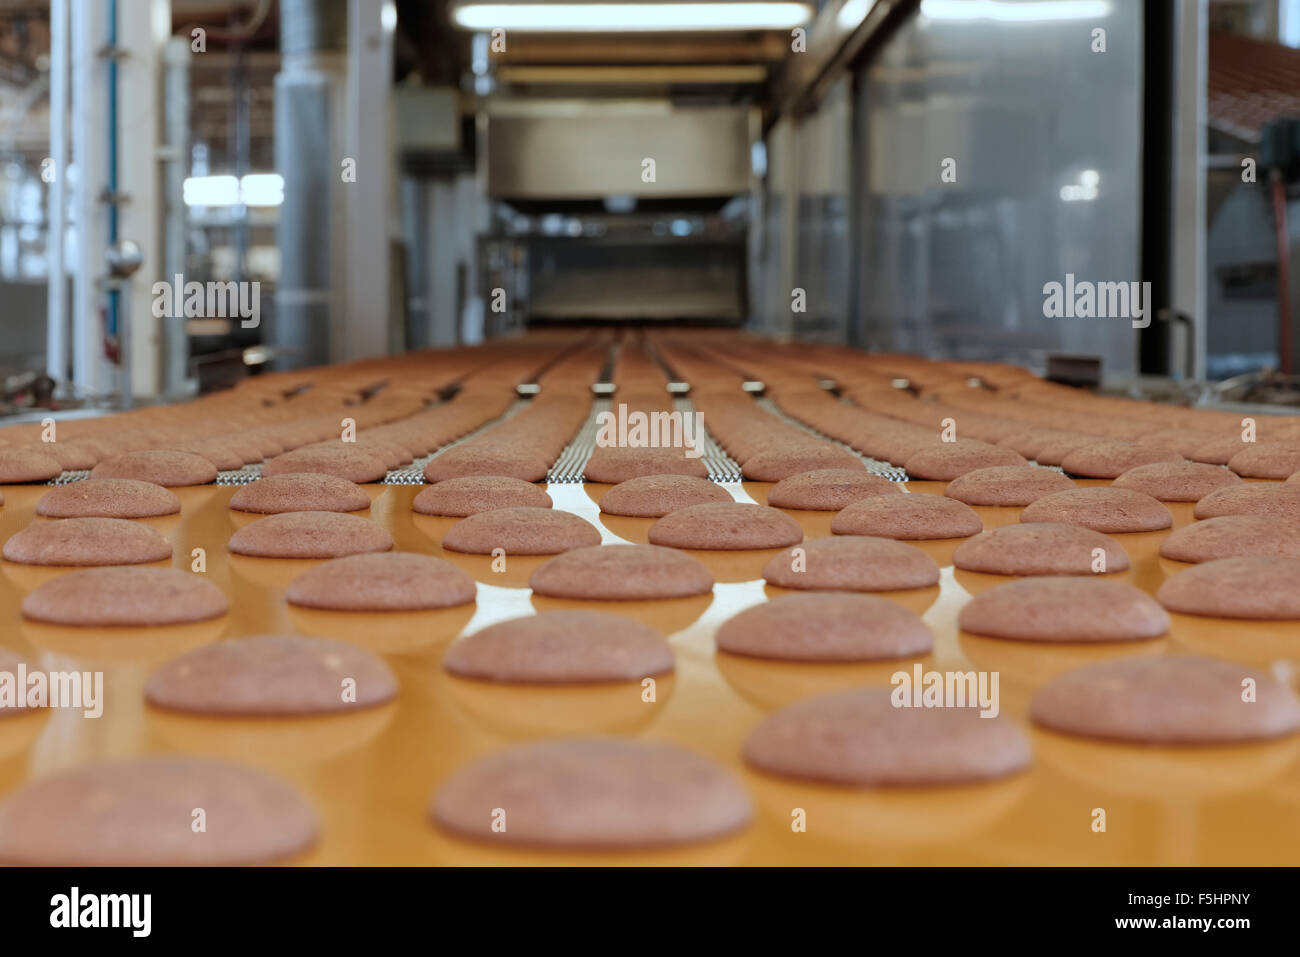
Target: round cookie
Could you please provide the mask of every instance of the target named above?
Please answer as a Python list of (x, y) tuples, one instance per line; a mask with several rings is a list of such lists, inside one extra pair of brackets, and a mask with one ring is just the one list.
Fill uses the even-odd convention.
[(58, 459), (44, 452), (20, 448), (0, 448), (0, 484), (16, 484), (47, 481), (60, 475), (64, 470)]
[(1194, 461), (1207, 464), (1226, 466), (1233, 456), (1248, 447), (1249, 443), (1242, 441), (1241, 435), (1234, 430), (1234, 434), (1217, 437), (1198, 447), (1189, 457)]
[[(8, 648), (0, 646), (0, 674), (12, 674), (15, 688), (21, 687), (17, 681), (19, 665), (25, 663), (25, 659)], [(27, 708), (26, 694), (15, 694), (12, 699), (0, 700), (0, 719), (25, 713)]]
[(101, 517), (128, 519), (163, 516), (177, 514), (181, 509), (180, 500), (174, 493), (157, 484), (131, 479), (97, 479), (91, 478), (52, 488), (36, 502), (36, 514), (50, 518)]
[[(1145, 656), (1106, 661), (1070, 671), (1053, 679), (1035, 693), (1030, 704), (1030, 719), (1039, 725), (1061, 733), (1099, 739), (1158, 745), (1213, 745), (1271, 739), (1300, 730), (1300, 706), (1291, 691), (1271, 675), (1225, 660), (1186, 656)], [(1249, 677), (1255, 684), (1254, 700), (1243, 701), (1243, 681)]]
[(1025, 576), (1052, 575), (1093, 575), (1094, 549), (1104, 549), (1106, 572), (1125, 571), (1131, 566), (1128, 555), (1116, 540), (1104, 534), (1082, 526), (1059, 523), (1021, 523), (986, 531), (958, 545), (953, 554), (953, 565), (959, 569), (990, 574)]
[(110, 478), (133, 479), (167, 487), (193, 486), (210, 484), (217, 479), (218, 469), (211, 461), (196, 454), (176, 450), (158, 449), (123, 452), (103, 459), (91, 471), (90, 478)]
[(1178, 573), (1164, 581), (1156, 595), (1157, 600), (1169, 611), (1203, 617), (1260, 620), (1300, 620), (1300, 558), (1280, 558), (1254, 555), (1210, 560)]
[(529, 586), (537, 594), (551, 597), (582, 600), (650, 600), (679, 598), (710, 593), (715, 580), (707, 568), (695, 558), (675, 549), (651, 545), (598, 545), (569, 550), (547, 561), (530, 575)]
[(961, 439), (954, 442), (940, 442), (929, 446), (908, 457), (903, 466), (909, 477), (919, 479), (949, 481), (974, 470), (999, 466), (1023, 466), (1028, 464), (1026, 459), (1013, 449), (976, 440)]
[(927, 540), (965, 538), (979, 533), (984, 528), (981, 520), (971, 507), (955, 499), (930, 494), (877, 495), (853, 502), (833, 517), (830, 527), (833, 534), (875, 536), (904, 540)]
[(1142, 445), (1132, 441), (1110, 439), (1093, 442), (1075, 448), (1065, 456), (1059, 464), (1065, 473), (1087, 477), (1113, 479), (1134, 467), (1160, 462), (1183, 462), (1183, 457), (1176, 452), (1157, 447)]
[(803, 541), (803, 530), (796, 521), (776, 508), (734, 501), (692, 505), (674, 511), (657, 520), (647, 532), (651, 544), (697, 550), (746, 550), (784, 547)]
[(323, 610), (368, 612), (411, 611), (452, 607), (474, 602), (476, 595), (476, 585), (471, 577), (452, 563), (432, 556), (407, 552), (370, 552), (334, 559), (315, 566), (293, 580), (286, 592), (286, 599), (290, 604)]
[(768, 448), (746, 458), (742, 464), (742, 471), (745, 477), (753, 481), (777, 482), (792, 475), (809, 471), (827, 469), (858, 468), (865, 469), (865, 464), (854, 454), (839, 446), (824, 443), (810, 446)]
[(272, 514), (302, 511), (349, 512), (367, 510), (372, 502), (363, 488), (347, 479), (321, 473), (285, 473), (261, 478), (239, 488), (230, 499), (229, 507), (233, 510), (253, 513)]
[(535, 451), (513, 451), (477, 442), (471, 442), (445, 450), (429, 461), (423, 471), (425, 482), (438, 483), (455, 478), (471, 476), (507, 476), (531, 483), (544, 481), (553, 460)]
[(1021, 521), (1027, 523), (1061, 523), (1081, 526), (1109, 534), (1155, 531), (1171, 527), (1173, 522), (1172, 514), (1162, 503), (1145, 493), (1111, 486), (1076, 488), (1044, 496), (1025, 508), (1021, 514)]
[(1233, 455), (1227, 464), (1229, 469), (1240, 476), (1267, 479), (1286, 479), (1300, 470), (1300, 443), (1295, 442), (1271, 441), (1246, 444), (1245, 448)]
[(1159, 553), (1163, 558), (1190, 563), (1199, 563), (1217, 559), (1253, 555), (1300, 558), (1300, 522), (1281, 520), (1259, 515), (1227, 515), (1197, 521), (1174, 531), (1162, 542)]
[(727, 503), (733, 501), (732, 496), (721, 485), (700, 477), (684, 475), (645, 475), (626, 480), (610, 488), (600, 500), (600, 511), (606, 514), (636, 517), (659, 518), (675, 510), (693, 505), (717, 502)]
[(1218, 465), (1193, 461), (1152, 463), (1131, 468), (1113, 480), (1112, 487), (1139, 491), (1165, 502), (1195, 502), (1220, 489), (1243, 484), (1242, 479), (1231, 471)]
[(768, 491), (767, 504), (773, 507), (806, 510), (839, 511), (858, 499), (902, 492), (901, 484), (861, 469), (821, 469), (795, 474), (779, 481)]
[(497, 682), (524, 683), (576, 683), (636, 681), (673, 670), (675, 657), (666, 640), (655, 629), (636, 621), (604, 612), (579, 610), (544, 612), (497, 623), (451, 644), (442, 662), (448, 672), (460, 677)]
[[(460, 836), (511, 845), (606, 849), (680, 845), (718, 838), (743, 828), (752, 818), (751, 804), (743, 788), (726, 770), (711, 760), (675, 746), (626, 738), (555, 739), (517, 746), (484, 757), (454, 773), (435, 794), (430, 813), (439, 826)], [(508, 827), (502, 832), (493, 829), (495, 807), (507, 814)]]
[(20, 564), (51, 566), (91, 566), (140, 564), (168, 560), (172, 555), (172, 545), (162, 534), (148, 525), (124, 519), (96, 517), (78, 517), (35, 523), (16, 533), (4, 543), (3, 559)]
[[(302, 853), (315, 843), (320, 828), (314, 810), (293, 788), (263, 771), (228, 762), (194, 757), (161, 756), (87, 765), (56, 772), (26, 785), (0, 802), (0, 863), (31, 866), (241, 866), (270, 863)], [(204, 809), (207, 830), (197, 835), (193, 830), (194, 808)]]
[(940, 571), (938, 565), (919, 548), (894, 539), (859, 536), (837, 536), (809, 541), (796, 547), (803, 554), (795, 555), (796, 549), (787, 549), (770, 559), (763, 568), (763, 578), (771, 585), (799, 590), (868, 592), (903, 590), (928, 587), (939, 583)]
[(175, 568), (128, 567), (90, 568), (69, 573), (42, 583), (25, 597), (21, 606), (22, 615), (31, 620), (58, 625), (83, 627), (156, 626), (196, 622), (219, 617), (228, 611), (228, 602), (221, 590), (204, 576)]
[(918, 615), (894, 601), (867, 594), (820, 592), (782, 596), (747, 609), (722, 623), (714, 638), (720, 651), (753, 657), (799, 661), (845, 662), (891, 659), (924, 654), (934, 645), (931, 633)]
[(226, 717), (260, 717), (303, 716), (355, 711), (385, 704), (397, 695), (396, 678), (383, 660), (368, 651), (343, 642), (320, 638), (286, 636), (245, 638), (206, 645), (163, 664), (150, 677), (145, 689), (146, 701), (157, 707), (174, 711)]
[(552, 508), (553, 502), (547, 492), (535, 484), (507, 476), (466, 476), (446, 480), (422, 489), (412, 502), (413, 511), (422, 514), (440, 516), (463, 517), (495, 509), (515, 507)]
[(442, 541), (442, 548), (463, 553), (489, 555), (497, 548), (503, 548), (507, 555), (550, 555), (581, 547), (598, 545), (602, 539), (599, 530), (577, 515), (556, 509), (532, 507), (511, 507), (482, 512), (466, 517), (448, 529)]
[(262, 468), (262, 476), (267, 477), (295, 473), (317, 473), (336, 476), (358, 484), (378, 482), (387, 475), (387, 464), (371, 451), (356, 448), (352, 445), (337, 442), (327, 445), (308, 446), (283, 453), (267, 461)]
[(1023, 507), (1046, 495), (1075, 488), (1076, 484), (1062, 473), (1051, 469), (1030, 465), (1009, 465), (982, 468), (967, 472), (948, 483), (943, 495), (972, 506)]
[(378, 525), (359, 516), (342, 513), (321, 511), (299, 511), (266, 515), (239, 529), (230, 538), (228, 548), (233, 553), (250, 556), (287, 559), (326, 559), (361, 553), (388, 551), (394, 549), (394, 542), (388, 532)]
[(746, 761), (758, 770), (783, 777), (857, 787), (907, 787), (963, 784), (1006, 777), (1028, 767), (1031, 755), (1029, 740), (1014, 723), (1003, 717), (982, 718), (979, 707), (899, 707), (891, 699), (908, 691), (903, 686), (893, 689), (855, 690), (815, 696), (788, 705), (767, 718), (748, 736), (743, 750)]
[(1255, 483), (1243, 484), (1239, 486), (1224, 488), (1209, 494), (1196, 503), (1193, 512), (1195, 518), (1203, 519), (1227, 515), (1256, 515), (1292, 521), (1300, 520), (1300, 487), (1285, 484), (1275, 485)]
[(666, 447), (625, 447), (607, 446), (596, 450), (584, 468), (584, 477), (588, 482), (617, 484), (639, 476), (674, 474), (706, 479), (709, 471), (700, 457), (687, 457), (682, 448)]
[(1065, 576), (1029, 578), (997, 586), (977, 595), (960, 610), (958, 628), (973, 634), (998, 638), (1040, 642), (1113, 642), (1153, 639), (1165, 634), (1169, 627), (1168, 614), (1149, 596), (1131, 585), (1096, 577)]

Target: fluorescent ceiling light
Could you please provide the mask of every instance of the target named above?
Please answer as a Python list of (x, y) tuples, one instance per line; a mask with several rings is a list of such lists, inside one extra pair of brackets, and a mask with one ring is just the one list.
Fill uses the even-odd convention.
[(1006, 22), (1035, 22), (1061, 20), (1098, 19), (1107, 17), (1111, 11), (1111, 3), (1106, 0), (934, 0), (933, 0), (922, 0), (921, 16), (933, 20), (992, 20)]
[(247, 206), (268, 207), (281, 205), (284, 197), (284, 183), (280, 174), (248, 174), (240, 178), (230, 175), (187, 177), (183, 184), (183, 200), (187, 207), (228, 207), (242, 204)]
[(507, 3), (462, 3), (453, 10), (453, 19), (458, 26), (471, 30), (505, 29), (526, 32), (675, 32), (679, 31), (787, 29), (807, 23), (812, 13), (805, 2), (777, 2), (773, 0), (745, 2)]

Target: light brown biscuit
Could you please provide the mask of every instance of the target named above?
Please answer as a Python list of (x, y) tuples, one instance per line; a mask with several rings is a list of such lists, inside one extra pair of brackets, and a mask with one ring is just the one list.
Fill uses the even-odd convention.
[(133, 479), (152, 483), (166, 487), (192, 486), (210, 484), (217, 479), (218, 469), (211, 461), (196, 454), (170, 449), (150, 449), (122, 453), (103, 459), (91, 471), (91, 478), (112, 478)]
[(897, 707), (892, 699), (908, 690), (902, 685), (893, 689), (855, 690), (811, 697), (786, 706), (762, 722), (748, 737), (743, 750), (746, 761), (758, 770), (783, 777), (859, 787), (906, 787), (962, 784), (1005, 777), (1027, 768), (1032, 754), (1028, 739), (1013, 722), (1001, 716), (984, 718), (977, 707)]
[(1078, 525), (1109, 534), (1155, 531), (1173, 526), (1173, 518), (1169, 510), (1155, 498), (1142, 492), (1113, 487), (1077, 488), (1048, 495), (1037, 500), (1023, 510), (1020, 521), (1028, 523), (1060, 523)]
[(959, 569), (990, 574), (1011, 575), (1094, 575), (1094, 550), (1103, 549), (1106, 573), (1128, 570), (1130, 566), (1128, 555), (1117, 541), (1107, 535), (1082, 526), (1059, 523), (1022, 523), (986, 531), (959, 545), (953, 553), (953, 565)]
[(155, 626), (204, 621), (226, 614), (228, 602), (221, 590), (202, 575), (170, 568), (122, 567), (100, 567), (72, 572), (42, 583), (25, 597), (21, 606), (23, 616), (32, 620), (59, 625), (85, 627)]
[(37, 501), (36, 514), (50, 518), (103, 517), (127, 519), (163, 516), (180, 513), (181, 501), (172, 491), (153, 483), (129, 479), (87, 479), (52, 488)]
[(476, 585), (468, 574), (448, 561), (427, 555), (405, 552), (372, 552), (337, 558), (311, 568), (293, 581), (285, 593), (289, 604), (325, 610), (378, 612), (423, 610), (459, 606), (475, 601)]
[(503, 476), (466, 476), (446, 480), (422, 489), (411, 503), (415, 512), (428, 515), (462, 517), (496, 509), (514, 507), (552, 508), (553, 501), (546, 491), (537, 485), (519, 479)]
[(653, 600), (678, 598), (710, 593), (714, 583), (713, 576), (703, 564), (693, 557), (675, 549), (651, 545), (599, 545), (573, 549), (558, 555), (538, 567), (531, 575), (529, 585), (535, 593), (551, 597), (584, 600)]
[(172, 555), (172, 544), (151, 526), (123, 519), (96, 517), (80, 517), (35, 523), (9, 537), (3, 548), (3, 559), (20, 564), (55, 566), (91, 566), (140, 564), (168, 560)]
[(394, 548), (394, 542), (388, 532), (378, 525), (359, 516), (342, 513), (319, 511), (301, 511), (272, 514), (256, 520), (236, 531), (229, 541), (228, 548), (233, 553), (250, 556), (287, 559), (319, 559), (336, 558), (359, 553), (388, 551)]
[[(748, 825), (753, 811), (745, 791), (731, 775), (713, 761), (676, 746), (625, 739), (595, 738), (550, 740), (513, 747), (484, 757), (453, 774), (434, 795), (430, 814), (440, 827), (464, 837), (507, 844), (575, 848), (630, 848), (688, 844), (722, 837)], [(505, 814), (506, 828), (493, 828), (501, 814)]]
[(1247, 448), (1250, 444), (1242, 441), (1240, 433), (1235, 433), (1211, 440), (1200, 446), (1189, 456), (1192, 460), (1200, 463), (1224, 466), (1239, 452)]
[(1132, 585), (1096, 577), (1065, 576), (1061, 577), (1036, 577), (1007, 583), (980, 593), (964, 606), (959, 615), (959, 628), (973, 634), (999, 638), (1041, 642), (1113, 642), (1152, 639), (1167, 633), (1169, 626), (1168, 616), (1156, 601)]
[(1194, 517), (1200, 519), (1229, 515), (1255, 515), (1295, 521), (1300, 519), (1300, 487), (1285, 484), (1275, 485), (1253, 483), (1219, 489), (1209, 494), (1196, 503), (1193, 511)]
[(745, 550), (783, 547), (802, 541), (804, 532), (796, 521), (784, 513), (772, 507), (740, 502), (719, 502), (688, 506), (674, 511), (657, 520), (647, 532), (651, 544), (698, 550)]
[(906, 460), (903, 467), (911, 478), (948, 481), (978, 469), (1000, 466), (1023, 466), (1028, 464), (1026, 459), (1013, 449), (976, 440), (960, 439), (953, 442), (939, 442), (917, 452)]
[(388, 469), (385, 463), (371, 451), (356, 448), (353, 444), (337, 442), (326, 445), (314, 445), (296, 449), (276, 456), (265, 463), (261, 473), (263, 477), (268, 477), (293, 473), (317, 473), (336, 476), (358, 484), (378, 482), (386, 476)]
[(508, 555), (552, 555), (576, 548), (598, 545), (602, 539), (599, 530), (577, 515), (552, 508), (512, 507), (482, 512), (466, 517), (448, 529), (442, 540), (442, 547), (448, 550), (473, 554), (491, 555), (494, 549), (501, 548)]
[(600, 501), (600, 510), (607, 514), (636, 517), (659, 518), (679, 508), (713, 502), (732, 502), (732, 496), (721, 485), (702, 478), (684, 475), (644, 475), (621, 482), (608, 490)]
[(1112, 479), (1135, 467), (1160, 462), (1175, 462), (1184, 461), (1182, 456), (1170, 450), (1152, 446), (1146, 446), (1132, 441), (1108, 439), (1094, 442), (1076, 448), (1063, 458), (1060, 464), (1065, 473), (1087, 477)]
[(544, 612), (498, 623), (451, 644), (442, 662), (447, 671), (460, 677), (497, 682), (526, 683), (572, 683), (635, 681), (672, 671), (675, 657), (666, 640), (650, 626), (618, 615), (595, 611), (576, 610)]
[(865, 464), (854, 454), (839, 446), (824, 443), (810, 446), (799, 445), (789, 447), (783, 446), (766, 449), (746, 458), (742, 464), (742, 471), (745, 477), (754, 481), (778, 482), (792, 475), (814, 470), (850, 468), (865, 468)]
[(1157, 600), (1168, 610), (1183, 614), (1205, 617), (1264, 620), (1300, 620), (1300, 558), (1284, 558), (1260, 556), (1242, 556), (1207, 561), (1176, 574), (1165, 580), (1157, 593)]
[[(8, 796), (0, 806), (0, 862), (30, 866), (239, 866), (271, 863), (302, 853), (314, 845), (320, 829), (315, 811), (298, 793), (282, 781), (262, 771), (227, 761), (165, 755), (78, 766), (43, 777)], [(194, 831), (194, 809), (203, 808), (206, 831)]]
[(1046, 495), (1075, 488), (1076, 484), (1062, 473), (1051, 469), (1030, 465), (1008, 465), (982, 468), (967, 472), (948, 483), (943, 495), (969, 505), (979, 506), (1023, 507)]
[[(1099, 739), (1162, 745), (1215, 745), (1277, 738), (1300, 729), (1300, 705), (1289, 689), (1271, 675), (1225, 660), (1186, 656), (1142, 656), (1106, 661), (1067, 672), (1044, 685), (1031, 699), (1030, 717), (1036, 724), (1061, 733)], [(1247, 679), (1254, 681), (1254, 696), (1244, 701), (1243, 682)]]
[(383, 660), (362, 648), (330, 639), (296, 636), (243, 638), (206, 645), (165, 663), (153, 673), (145, 688), (145, 698), (151, 705), (168, 710), (227, 717), (263, 717), (302, 716), (355, 711), (385, 704), (397, 696), (396, 678)]
[(1139, 491), (1165, 502), (1195, 502), (1217, 490), (1242, 484), (1242, 479), (1230, 470), (1217, 465), (1194, 461), (1153, 463), (1132, 468), (1113, 480), (1113, 487)]
[(767, 504), (773, 507), (806, 510), (839, 511), (858, 499), (880, 495), (902, 493), (901, 483), (895, 483), (884, 477), (861, 469), (821, 469), (796, 474), (779, 481), (768, 491)]
[(423, 473), (426, 482), (437, 483), (460, 477), (479, 475), (493, 475), (511, 477), (530, 483), (545, 480), (552, 461), (539, 452), (522, 450), (516, 451), (473, 443), (468, 443), (448, 449), (434, 457), (425, 467)]
[(831, 522), (832, 534), (875, 536), (903, 540), (927, 540), (964, 538), (979, 533), (983, 528), (981, 519), (970, 506), (954, 499), (936, 495), (918, 494), (876, 496), (855, 501), (835, 515)]
[(707, 479), (708, 471), (701, 457), (687, 457), (682, 448), (618, 447), (597, 448), (584, 468), (584, 476), (588, 482), (617, 484), (639, 476), (672, 474)]
[(930, 631), (917, 614), (893, 601), (868, 594), (820, 592), (783, 596), (746, 609), (723, 623), (714, 637), (719, 651), (754, 657), (800, 661), (848, 662), (898, 658), (922, 654), (930, 650), (934, 642)]
[(1253, 555), (1300, 558), (1300, 522), (1277, 519), (1259, 515), (1227, 515), (1200, 520), (1174, 531), (1162, 542), (1159, 553), (1164, 558), (1183, 562), (1198, 563), (1217, 559)]
[(785, 550), (768, 561), (763, 568), (763, 577), (770, 585), (801, 590), (868, 592), (902, 590), (928, 587), (937, 584), (940, 574), (939, 566), (919, 548), (893, 539), (859, 536), (838, 536), (812, 540)]
[(349, 512), (367, 510), (372, 502), (363, 488), (347, 479), (321, 473), (284, 473), (263, 477), (239, 488), (230, 499), (229, 507), (233, 510), (253, 513), (272, 514), (302, 511)]
[(1270, 441), (1247, 444), (1245, 448), (1233, 455), (1227, 464), (1230, 470), (1244, 477), (1271, 479), (1286, 479), (1300, 470), (1300, 443), (1293, 441)]
[(29, 449), (17, 448), (0, 448), (0, 484), (16, 484), (47, 481), (60, 475), (64, 468), (59, 460), (47, 453)]

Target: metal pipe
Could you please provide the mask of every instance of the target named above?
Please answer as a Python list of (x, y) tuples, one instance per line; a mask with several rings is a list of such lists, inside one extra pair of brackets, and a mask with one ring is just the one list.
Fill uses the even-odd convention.
[(1277, 266), (1277, 282), (1280, 371), (1287, 375), (1292, 374), (1292, 326), (1289, 266), (1290, 261), (1288, 237), (1286, 184), (1280, 169), (1274, 168), (1270, 173), (1276, 232)]
[[(189, 41), (181, 37), (172, 37), (164, 46), (164, 134), (165, 140), (163, 170), (163, 274), (168, 282), (185, 273), (187, 245), (187, 211), (183, 201), (183, 188), (189, 164), (190, 76), (191, 54)], [(186, 391), (189, 374), (189, 345), (184, 315), (165, 317), (162, 321), (163, 356), (163, 393), (173, 397)]]
[(66, 192), (64, 183), (68, 160), (68, 103), (69, 37), (68, 0), (52, 0), (51, 8), (50, 109), (50, 132), (52, 179), (50, 183), (47, 246), (48, 259), (46, 372), (59, 388), (65, 388), (68, 375), (67, 297), (67, 273), (64, 262), (64, 239), (66, 228)]

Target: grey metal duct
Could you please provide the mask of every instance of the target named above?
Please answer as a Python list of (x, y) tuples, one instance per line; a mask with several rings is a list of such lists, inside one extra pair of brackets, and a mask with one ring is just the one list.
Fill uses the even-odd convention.
[[(165, 149), (163, 163), (164, 190), (163, 230), (164, 274), (168, 281), (186, 271), (186, 249), (187, 211), (183, 201), (183, 187), (190, 160), (190, 80), (191, 52), (189, 41), (182, 37), (171, 37), (163, 47), (164, 75), (163, 89)], [(163, 394), (170, 397), (182, 394), (187, 389), (189, 354), (189, 345), (185, 317), (181, 315), (162, 319), (163, 361)]]

